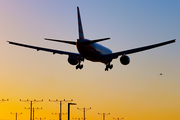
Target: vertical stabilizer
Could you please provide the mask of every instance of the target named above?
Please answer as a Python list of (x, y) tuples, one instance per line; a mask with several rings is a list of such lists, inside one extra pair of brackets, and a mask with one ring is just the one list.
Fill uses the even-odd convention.
[(77, 7), (77, 11), (78, 21), (78, 27), (79, 35), (79, 39), (84, 39), (84, 37), (82, 25), (80, 14), (79, 7)]

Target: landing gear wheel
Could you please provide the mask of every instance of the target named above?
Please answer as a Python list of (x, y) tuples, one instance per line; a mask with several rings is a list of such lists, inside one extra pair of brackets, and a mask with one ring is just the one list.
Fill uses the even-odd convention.
[(109, 67), (111, 70), (113, 67), (112, 63)]
[(112, 69), (113, 67), (112, 63), (111, 66), (109, 62), (108, 64), (106, 64), (105, 72), (106, 71), (108, 71), (108, 69)]
[(81, 66), (78, 68), (82, 69), (83, 67), (83, 65), (79, 65)]
[(83, 67), (84, 66), (79, 63), (76, 67), (76, 69), (82, 69)]
[(77, 69), (80, 67), (77, 65), (76, 68)]
[(108, 71), (108, 68), (105, 68), (105, 71)]

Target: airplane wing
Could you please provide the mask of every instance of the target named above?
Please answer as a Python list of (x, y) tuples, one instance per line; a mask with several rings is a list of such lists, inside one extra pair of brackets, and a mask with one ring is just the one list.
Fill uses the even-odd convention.
[(172, 43), (176, 41), (176, 39), (172, 39), (174, 40), (165, 41), (167, 42), (162, 42), (160, 43), (147, 46), (137, 48), (123, 51), (119, 52), (116, 52), (111, 54), (103, 55), (103, 59), (115, 59), (119, 57), (117, 56), (130, 54), (143, 51), (158, 47)]
[(37, 51), (41, 50), (42, 51), (50, 52), (54, 54), (63, 54), (68, 55), (72, 57), (77, 59), (78, 60), (83, 60), (84, 59), (79, 53), (75, 53), (63, 51), (57, 50), (46, 48), (34, 46), (23, 44), (9, 41), (6, 41), (10, 43), (8, 44), (11, 44), (15, 45), (29, 48), (34, 49), (38, 50)]

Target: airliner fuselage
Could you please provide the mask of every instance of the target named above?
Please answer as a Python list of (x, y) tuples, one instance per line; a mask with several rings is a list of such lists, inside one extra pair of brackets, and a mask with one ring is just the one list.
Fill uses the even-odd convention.
[(79, 53), (86, 59), (91, 61), (94, 62), (101, 62), (106, 64), (107, 62), (109, 63), (112, 59), (107, 61), (102, 59), (102, 57), (103, 55), (112, 54), (112, 51), (109, 49), (97, 43), (95, 43), (88, 45), (87, 45), (83, 43), (91, 40), (85, 39), (78, 39), (77, 42), (77, 46), (76, 44)]

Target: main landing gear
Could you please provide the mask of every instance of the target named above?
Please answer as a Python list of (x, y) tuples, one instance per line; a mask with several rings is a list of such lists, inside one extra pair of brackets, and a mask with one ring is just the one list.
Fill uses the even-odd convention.
[(111, 70), (113, 67), (113, 65), (109, 63), (107, 64), (106, 65), (105, 71), (108, 71), (109, 67)]
[(81, 63), (81, 60), (76, 67), (76, 69), (82, 69), (83, 67), (83, 65), (79, 63)]

